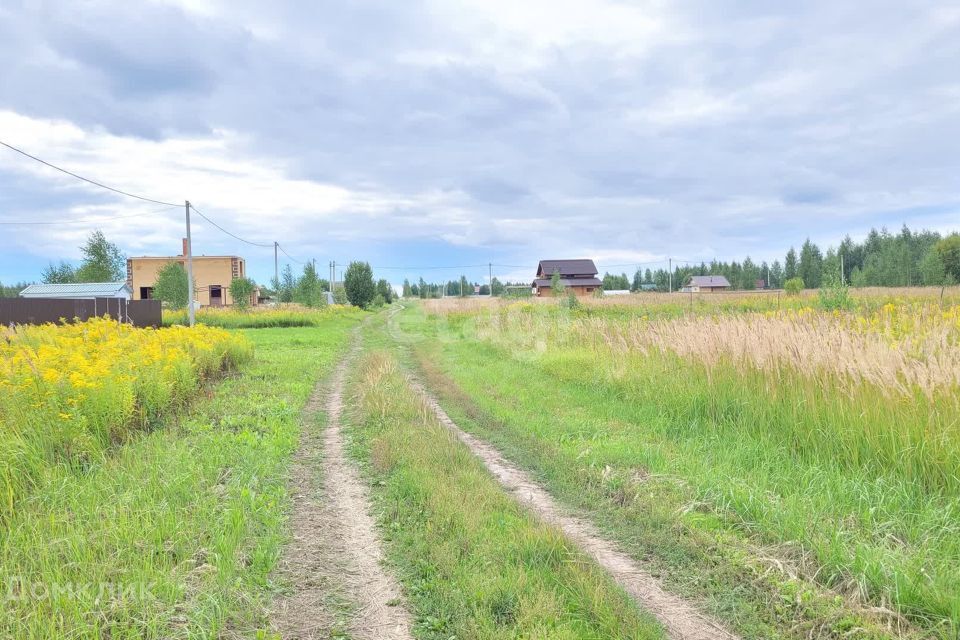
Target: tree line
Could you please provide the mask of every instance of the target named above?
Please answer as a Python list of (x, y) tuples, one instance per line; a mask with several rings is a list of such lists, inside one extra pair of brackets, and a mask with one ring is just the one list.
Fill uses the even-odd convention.
[(409, 279), (405, 279), (402, 286), (402, 296), (406, 298), (418, 298), (465, 297), (475, 295), (489, 296), (492, 290), (492, 296), (502, 296), (508, 294), (508, 287), (522, 287), (529, 294), (530, 282), (516, 283), (509, 281), (504, 282), (493, 276), (491, 284), (484, 284), (470, 281), (462, 274), (460, 279), (437, 283), (426, 282), (422, 276), (417, 282), (410, 283)]
[[(871, 230), (863, 242), (856, 242), (848, 236), (835, 248), (831, 246), (825, 252), (808, 238), (801, 246), (799, 252), (791, 246), (783, 260), (756, 263), (748, 256), (741, 262), (714, 261), (675, 266), (672, 273), (672, 286), (674, 290), (682, 286), (694, 275), (721, 275), (727, 278), (733, 289), (750, 290), (758, 287), (783, 288), (787, 281), (799, 278), (805, 288), (820, 288), (825, 285), (832, 274), (842, 274), (842, 281), (854, 287), (879, 286), (897, 287), (950, 285), (960, 282), (960, 234), (954, 233), (946, 236), (927, 230), (913, 232), (905, 224), (897, 235), (884, 228)], [(657, 290), (666, 291), (671, 287), (671, 273), (668, 269), (642, 270), (638, 268), (630, 281), (626, 275), (603, 275), (604, 289), (628, 289), (639, 292), (646, 285), (653, 285)]]
[[(651, 290), (664, 291), (680, 289), (694, 275), (723, 275), (735, 290), (750, 290), (758, 288), (784, 288), (789, 280), (803, 288), (821, 288), (843, 273), (841, 282), (854, 287), (877, 286), (938, 286), (960, 283), (960, 233), (943, 236), (936, 232), (925, 230), (913, 232), (905, 224), (899, 233), (893, 234), (885, 228), (872, 229), (862, 242), (853, 241), (848, 235), (837, 247), (827, 247), (826, 252), (808, 238), (801, 244), (799, 252), (791, 246), (782, 260), (754, 262), (749, 256), (742, 261), (714, 261), (695, 264), (677, 264), (672, 271), (664, 268), (637, 268), (631, 279), (626, 272), (619, 274), (603, 273), (602, 282), (603, 290)], [(479, 287), (479, 295), (489, 295), (491, 286), (469, 281), (464, 275), (458, 280), (436, 283), (427, 282), (421, 277), (417, 282), (403, 281), (403, 297), (438, 298), (444, 296), (474, 295), (475, 287)], [(503, 296), (509, 286), (529, 287), (530, 283), (504, 283), (493, 277), (492, 295)]]

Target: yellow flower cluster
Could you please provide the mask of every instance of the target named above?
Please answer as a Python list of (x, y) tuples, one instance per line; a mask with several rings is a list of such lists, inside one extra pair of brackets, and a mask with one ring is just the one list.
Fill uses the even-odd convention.
[(139, 329), (103, 317), (73, 324), (18, 327), (0, 334), (0, 492), (0, 514), (23, 493), (44, 465), (61, 460), (72, 462), (89, 460), (113, 442), (122, 441), (131, 431), (145, 427), (194, 393), (203, 378), (250, 358), (253, 348), (247, 339), (220, 329), (199, 326), (194, 328)]
[[(356, 309), (342, 305), (330, 305), (318, 308), (311, 308), (296, 304), (287, 304), (276, 307), (258, 307), (242, 310), (235, 307), (203, 308), (196, 313), (196, 321), (205, 325), (229, 328), (255, 328), (316, 326), (332, 315), (348, 315), (356, 313)], [(163, 319), (165, 325), (187, 325), (187, 311), (165, 311)]]

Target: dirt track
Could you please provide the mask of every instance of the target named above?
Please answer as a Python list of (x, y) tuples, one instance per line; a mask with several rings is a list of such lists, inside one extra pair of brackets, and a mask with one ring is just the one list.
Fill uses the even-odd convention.
[[(383, 569), (381, 545), (369, 508), (367, 489), (345, 454), (340, 421), (346, 372), (356, 348), (337, 366), (329, 387), (318, 386), (306, 407), (301, 445), (296, 455), (292, 484), (294, 507), (291, 519), (293, 540), (285, 551), (280, 573), (294, 586), (293, 592), (276, 603), (272, 626), (285, 640), (330, 638), (330, 629), (339, 623), (330, 610), (329, 600), (333, 593), (351, 603), (356, 613), (345, 622), (352, 637), (364, 640), (406, 640), (411, 638), (411, 618), (403, 604), (398, 583)], [(325, 404), (328, 423), (322, 434), (315, 432), (314, 417)]]
[(664, 626), (670, 637), (679, 640), (737, 640), (736, 636), (702, 613), (685, 600), (664, 590), (658, 580), (645, 571), (630, 557), (618, 549), (614, 543), (603, 537), (591, 523), (565, 513), (548, 493), (520, 469), (512, 465), (492, 446), (468, 434), (459, 428), (417, 379), (410, 380), (417, 392), (422, 393), (439, 420), (480, 459), (501, 484), (508, 491), (522, 504), (544, 521), (556, 527), (588, 554), (644, 609), (654, 615)]

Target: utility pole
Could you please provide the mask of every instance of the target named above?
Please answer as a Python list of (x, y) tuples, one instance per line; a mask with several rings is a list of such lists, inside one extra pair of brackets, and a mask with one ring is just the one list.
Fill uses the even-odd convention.
[(669, 279), (668, 292), (672, 294), (672, 277), (673, 273), (672, 266), (672, 258), (668, 258), (668, 271)]
[(465, 276), (461, 275), (460, 282), (460, 296), (461, 298), (464, 296), (463, 287), (464, 277)]
[(279, 287), (279, 282), (278, 259), (278, 242), (274, 241), (274, 250), (275, 272), (275, 283), (278, 289)]
[(840, 257), (840, 265), (841, 269), (840, 273), (841, 277), (841, 285), (845, 285), (845, 278), (844, 263), (843, 254), (841, 253), (839, 257)]
[(189, 326), (193, 327), (195, 323), (194, 294), (194, 285), (193, 266), (190, 210), (191, 206), (189, 201), (185, 201), (186, 233), (187, 242), (186, 251), (188, 286), (188, 312)]
[(491, 298), (493, 297), (492, 288), (492, 263), (488, 263), (489, 271), (488, 293)]

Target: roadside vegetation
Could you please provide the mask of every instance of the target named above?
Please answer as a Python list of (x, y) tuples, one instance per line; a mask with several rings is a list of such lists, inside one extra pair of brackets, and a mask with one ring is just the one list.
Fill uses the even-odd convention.
[[(344, 305), (332, 305), (319, 308), (312, 308), (294, 304), (286, 304), (272, 307), (265, 306), (240, 309), (233, 307), (212, 308), (208, 307), (195, 311), (196, 322), (203, 325), (231, 329), (304, 327), (320, 326), (331, 319), (339, 316), (346, 317), (355, 317), (358, 311)], [(188, 325), (188, 316), (186, 310), (173, 311), (163, 310), (163, 322), (164, 326)]]
[(0, 496), (0, 518), (11, 515), (17, 504), (45, 477), (50, 468), (59, 465), (80, 468), (99, 462), (114, 444), (126, 441), (137, 431), (148, 429), (174, 413), (195, 394), (205, 379), (250, 360), (253, 346), (246, 339), (218, 329), (200, 328), (193, 332), (178, 328), (158, 330), (138, 329), (102, 317), (77, 324), (32, 326), (4, 329), (0, 345)]
[[(11, 346), (0, 346), (21, 354), (21, 339), (44, 360), (50, 348), (70, 348), (74, 352), (24, 375), (34, 376), (37, 390), (53, 389), (30, 403), (16, 402), (14, 410), (60, 411), (51, 407), (70, 386), (71, 359), (101, 343), (110, 363), (121, 367), (112, 378), (95, 371), (82, 377), (93, 383), (79, 407), (96, 399), (88, 427), (141, 395), (151, 403), (176, 389), (189, 390), (157, 416), (154, 404), (138, 405), (152, 411), (132, 411), (135, 418), (150, 415), (149, 429), (128, 433), (108, 447), (93, 449), (85, 439), (75, 437), (67, 442), (85, 442), (86, 450), (69, 449), (74, 455), (44, 466), (31, 480), (32, 487), (0, 521), (0, 574), (3, 578), (0, 636), (21, 638), (88, 637), (133, 638), (251, 637), (268, 626), (265, 609), (275, 588), (270, 578), (286, 535), (285, 519), (289, 503), (285, 478), (298, 440), (301, 411), (317, 380), (330, 371), (362, 313), (329, 313), (314, 327), (227, 334), (217, 329), (128, 330), (111, 323), (19, 330)], [(226, 346), (214, 340), (214, 354), (235, 348), (237, 370), (221, 380), (199, 383), (201, 370), (212, 374), (220, 369), (217, 359), (198, 347), (223, 334)], [(4, 413), (4, 439), (22, 423), (9, 423)], [(62, 380), (44, 380), (46, 369), (55, 367)], [(38, 447), (53, 455), (56, 449), (46, 440)], [(48, 428), (61, 418), (43, 418)], [(60, 341), (43, 334), (64, 333)], [(189, 402), (199, 391), (204, 401)], [(249, 360), (251, 343), (257, 356)], [(111, 351), (120, 338), (122, 349)], [(153, 365), (153, 348), (160, 359)]]
[(438, 422), (422, 397), (412, 390), (392, 356), (380, 350), (365, 356), (354, 375), (350, 434), (355, 455), (361, 460), (375, 491), (375, 505), (391, 562), (396, 567), (416, 618), (416, 637), (428, 639), (549, 637), (558, 639), (663, 638), (656, 620), (641, 612), (613, 582), (554, 529), (538, 522), (504, 492), (476, 458)]
[(610, 306), (587, 301), (572, 312), (553, 302), (471, 306), (424, 304), (429, 313), (406, 312), (397, 325), (415, 340), (417, 360), (462, 426), (498, 444), (513, 460), (537, 473), (558, 496), (589, 513), (639, 557), (661, 569), (668, 586), (693, 597), (748, 637), (877, 637), (921, 635), (954, 638), (960, 628), (960, 428), (960, 307), (949, 303), (938, 298), (854, 297), (851, 311), (822, 311), (816, 298), (805, 295), (787, 309), (757, 311), (748, 296), (742, 309), (724, 307), (701, 314), (673, 306)]

